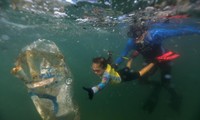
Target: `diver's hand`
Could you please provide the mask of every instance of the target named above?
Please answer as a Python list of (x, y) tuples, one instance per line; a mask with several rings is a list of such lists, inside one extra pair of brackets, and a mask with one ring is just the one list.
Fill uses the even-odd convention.
[(84, 90), (88, 92), (89, 99), (92, 100), (94, 95), (94, 93), (92, 89), (90, 88), (83, 87), (83, 91)]

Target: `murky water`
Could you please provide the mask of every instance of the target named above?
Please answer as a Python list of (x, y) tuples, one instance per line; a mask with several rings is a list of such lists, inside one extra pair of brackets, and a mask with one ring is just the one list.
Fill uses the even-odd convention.
[[(28, 94), (23, 82), (13, 76), (10, 72), (21, 49), (25, 46), (40, 38), (54, 41), (60, 49), (64, 56), (65, 56), (66, 62), (70, 68), (73, 76), (73, 88), (72, 86), (73, 96), (72, 98), (75, 105), (78, 106), (81, 120), (148, 120), (199, 120), (200, 100), (200, 96), (198, 92), (200, 89), (199, 65), (200, 55), (200, 35), (192, 35), (169, 39), (164, 42), (165, 46), (181, 54), (180, 58), (174, 61), (173, 70), (173, 81), (177, 90), (182, 96), (182, 104), (180, 113), (175, 112), (169, 105), (169, 95), (164, 88), (161, 93), (159, 102), (154, 112), (150, 114), (143, 111), (142, 106), (145, 100), (152, 90), (152, 86), (138, 84), (137, 81), (115, 85), (110, 85), (102, 92), (96, 95), (92, 101), (87, 98), (87, 94), (82, 90), (82, 86), (91, 86), (99, 82), (99, 78), (94, 75), (90, 69), (91, 60), (93, 57), (102, 55), (106, 56), (106, 51), (109, 50), (113, 51), (113, 57), (116, 59), (124, 47), (127, 39), (126, 33), (128, 25), (131, 21), (129, 17), (126, 19), (122, 19), (124, 14), (122, 11), (117, 11), (120, 7), (122, 8), (120, 1), (108, 1), (112, 6), (87, 3), (81, 3), (74, 5), (62, 4), (63, 10), (56, 10), (59, 8), (59, 4), (55, 3), (56, 7), (48, 7), (54, 5), (54, 4), (44, 7), (46, 5), (41, 3), (43, 7), (36, 3), (28, 9), (22, 9), (22, 8), (14, 10), (9, 7), (10, 1), (2, 1), (0, 4), (2, 6), (0, 10), (0, 74), (1, 97), (0, 102), (0, 120), (41, 120), (41, 118), (36, 110), (32, 101)], [(136, 70), (140, 68), (143, 61), (138, 57), (133, 65)], [(197, 24), (198, 27), (198, 18), (192, 18)], [(159, 74), (153, 77), (152, 79), (159, 79)], [(131, 5), (125, 10), (130, 11)], [(192, 23), (184, 23), (186, 24), (193, 25), (193, 21)], [(118, 4), (120, 5), (117, 7), (113, 7)]]

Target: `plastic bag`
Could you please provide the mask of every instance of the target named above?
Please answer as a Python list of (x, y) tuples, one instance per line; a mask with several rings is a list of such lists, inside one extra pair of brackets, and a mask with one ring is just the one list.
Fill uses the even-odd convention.
[(37, 110), (43, 119), (44, 120), (79, 120), (78, 109), (73, 103), (71, 94), (71, 90), (73, 78), (68, 66), (65, 64), (64, 57), (54, 42), (48, 40), (40, 39), (23, 48), (17, 59), (15, 63), (15, 67), (12, 69), (12, 73), (18, 78), (22, 80), (28, 88), (28, 92)]

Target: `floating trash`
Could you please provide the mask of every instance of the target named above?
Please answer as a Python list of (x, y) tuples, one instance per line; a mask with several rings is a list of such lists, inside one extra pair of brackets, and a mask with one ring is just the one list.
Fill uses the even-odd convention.
[(78, 109), (74, 104), (72, 99), (71, 92), (72, 84), (73, 80), (72, 75), (67, 65), (65, 64), (64, 57), (54, 42), (48, 40), (40, 39), (23, 48), (17, 59), (15, 63), (15, 67), (11, 71), (13, 75), (22, 80), (28, 89), (28, 93), (30, 96), (38, 112), (43, 120), (79, 120)]

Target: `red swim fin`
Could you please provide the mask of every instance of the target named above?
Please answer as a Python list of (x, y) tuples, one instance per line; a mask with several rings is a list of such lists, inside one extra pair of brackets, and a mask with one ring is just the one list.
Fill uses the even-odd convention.
[(163, 59), (166, 57), (171, 56), (169, 55), (175, 54), (171, 51), (170, 51), (166, 53), (158, 57), (158, 58)]
[(173, 60), (179, 57), (180, 55), (171, 51), (168, 52), (158, 57), (155, 58), (160, 62), (164, 61), (168, 61)]
[(167, 16), (167, 18), (169, 18), (173, 19), (174, 18), (175, 19), (188, 18), (188, 15), (174, 15), (172, 16)]
[(174, 54), (166, 58), (169, 60), (173, 60), (179, 57), (181, 55), (177, 54)]

